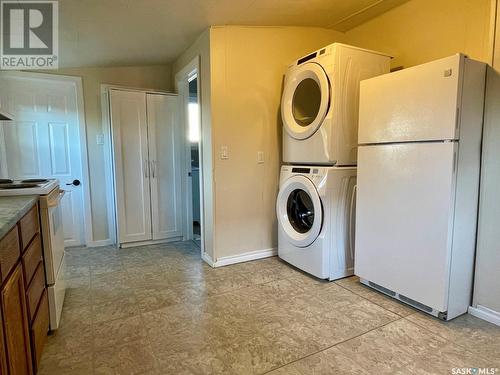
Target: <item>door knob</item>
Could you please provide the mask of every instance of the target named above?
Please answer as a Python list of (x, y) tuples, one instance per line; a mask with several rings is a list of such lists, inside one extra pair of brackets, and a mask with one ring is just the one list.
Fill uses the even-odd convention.
[(65, 184), (67, 185), (70, 186), (68, 185), (79, 186), (81, 184), (80, 180), (76, 179), (71, 182), (73, 183), (69, 183)]

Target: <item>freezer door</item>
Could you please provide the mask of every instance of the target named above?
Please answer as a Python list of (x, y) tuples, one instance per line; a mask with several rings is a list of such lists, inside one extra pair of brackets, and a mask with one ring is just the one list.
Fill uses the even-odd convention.
[(422, 143), (363, 146), (359, 148), (358, 169), (358, 189), (357, 196), (355, 274), (359, 276), (442, 312), (447, 310), (448, 285), (450, 265), (452, 222), (454, 201), (454, 157), (457, 145), (455, 142), (438, 143)]
[(463, 54), (446, 58), (363, 81), (360, 85), (360, 97), (359, 144), (443, 140), (449, 140), (458, 139), (458, 109), (460, 104), (459, 91), (463, 61)]

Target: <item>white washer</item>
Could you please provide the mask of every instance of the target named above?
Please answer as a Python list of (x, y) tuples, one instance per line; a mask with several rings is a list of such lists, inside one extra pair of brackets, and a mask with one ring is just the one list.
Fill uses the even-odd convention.
[(355, 218), (356, 168), (352, 167), (286, 166), (281, 167), (280, 186), (276, 207), (278, 219), (278, 251), (279, 257), (294, 266), (319, 278), (332, 280), (353, 275)]
[(379, 52), (366, 50), (338, 43), (334, 43), (299, 59), (289, 66), (285, 78), (281, 106), (281, 112), (283, 124), (283, 159), (285, 163), (325, 165), (355, 165), (357, 160), (357, 138), (359, 95), (359, 84), (361, 80), (390, 72), (390, 56)]

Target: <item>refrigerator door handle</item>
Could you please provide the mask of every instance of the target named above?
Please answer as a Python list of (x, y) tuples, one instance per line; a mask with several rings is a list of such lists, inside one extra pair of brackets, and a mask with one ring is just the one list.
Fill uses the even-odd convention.
[(356, 196), (357, 189), (357, 185), (355, 185), (352, 192), (350, 205), (349, 220), (349, 248), (351, 256), (351, 258), (354, 262), (354, 245), (353, 247), (354, 239), (355, 230), (354, 232), (355, 223), (353, 221), (354, 216), (353, 214), (354, 208), (354, 204)]

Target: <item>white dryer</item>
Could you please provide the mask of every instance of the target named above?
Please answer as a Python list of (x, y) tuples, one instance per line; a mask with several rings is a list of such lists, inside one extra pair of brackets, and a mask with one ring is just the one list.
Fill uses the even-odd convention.
[(361, 80), (390, 72), (390, 56), (380, 53), (338, 43), (334, 43), (299, 59), (289, 66), (285, 76), (281, 105), (281, 113), (283, 125), (283, 159), (284, 163), (326, 165), (355, 165), (357, 160), (357, 138), (359, 95), (359, 85)]
[(298, 268), (319, 278), (332, 280), (353, 275), (354, 249), (356, 167), (282, 166), (280, 180), (280, 188), (277, 200), (278, 232), (278, 253), (280, 258)]

